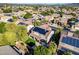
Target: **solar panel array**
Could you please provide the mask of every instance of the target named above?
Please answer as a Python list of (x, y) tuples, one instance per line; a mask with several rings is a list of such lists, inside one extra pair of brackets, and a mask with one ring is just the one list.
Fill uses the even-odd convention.
[(78, 48), (79, 48), (79, 40), (75, 38), (69, 37), (63, 37), (62, 42), (67, 44), (70, 45), (74, 46)]
[(36, 27), (32, 30), (34, 31), (44, 35), (48, 32), (47, 30), (37, 27)]

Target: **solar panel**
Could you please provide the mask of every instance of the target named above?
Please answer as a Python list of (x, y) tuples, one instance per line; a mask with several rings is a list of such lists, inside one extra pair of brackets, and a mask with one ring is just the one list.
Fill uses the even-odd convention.
[(76, 47), (79, 48), (79, 40), (75, 38), (67, 37), (63, 37), (63, 38), (62, 42), (68, 44)]
[(48, 32), (47, 30), (37, 27), (36, 27), (32, 30), (34, 31), (44, 35)]
[(76, 42), (78, 43), (77, 47), (79, 47), (79, 41)]

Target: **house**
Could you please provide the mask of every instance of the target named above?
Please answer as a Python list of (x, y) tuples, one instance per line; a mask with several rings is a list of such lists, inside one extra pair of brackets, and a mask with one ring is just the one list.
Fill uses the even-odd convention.
[(66, 31), (62, 33), (61, 34), (61, 35), (59, 43), (58, 50), (62, 51), (63, 52), (68, 51), (68, 50), (72, 52), (74, 54), (78, 54), (79, 56), (79, 38), (75, 36), (76, 35), (72, 32)]
[(3, 11), (0, 7), (0, 14), (4, 12)]
[(56, 18), (60, 17), (60, 14), (55, 13), (51, 16)]
[(50, 40), (50, 39), (54, 33), (54, 31), (52, 30), (47, 30), (40, 27), (33, 27), (31, 30), (30, 36), (37, 40), (39, 43), (41, 40), (45, 40), (48, 44)]
[(19, 11), (17, 12), (13, 12), (13, 15), (18, 16), (23, 16), (21, 15), (25, 14), (27, 13), (24, 11)]
[(46, 18), (42, 15), (40, 14), (33, 14), (33, 19), (38, 20), (42, 20)]
[(79, 22), (75, 24), (75, 30), (79, 30)]
[(0, 16), (0, 21), (3, 22), (13, 22), (12, 17), (8, 16), (2, 16), (1, 18)]
[(23, 22), (19, 22), (18, 25), (27, 25)]
[(72, 24), (71, 30), (75, 31), (78, 30), (79, 30), (79, 20), (77, 18), (77, 21)]
[(19, 20), (19, 19), (14, 23), (17, 25), (27, 25), (27, 23), (22, 20)]
[(35, 14), (33, 14), (33, 18), (35, 19), (39, 19), (39, 16)]
[(50, 16), (45, 16), (45, 20), (49, 21), (50, 23), (53, 19), (54, 21), (54, 17), (49, 15)]
[(52, 31), (51, 30), (53, 29), (50, 27), (50, 23), (45, 23), (39, 26), (44, 29)]
[(5, 46), (1, 46), (0, 49), (0, 55), (18, 55), (20, 54), (11, 47), (12, 46), (7, 45)]
[(4, 13), (4, 16), (12, 16), (14, 14), (10, 13)]
[(29, 31), (35, 26), (33, 25), (28, 25), (27, 28), (27, 32), (31, 32)]
[(17, 51), (18, 51), (19, 54), (24, 55), (28, 53), (29, 52), (26, 44), (21, 41), (17, 41), (15, 46), (12, 47)]
[(52, 25), (50, 24), (51, 27), (55, 27), (58, 28), (58, 25), (54, 23)]
[(61, 24), (66, 25), (67, 25), (68, 19), (64, 17), (62, 17), (60, 21)]
[(74, 16), (70, 15), (63, 14), (63, 17), (62, 18), (70, 19), (73, 18), (73, 17)]

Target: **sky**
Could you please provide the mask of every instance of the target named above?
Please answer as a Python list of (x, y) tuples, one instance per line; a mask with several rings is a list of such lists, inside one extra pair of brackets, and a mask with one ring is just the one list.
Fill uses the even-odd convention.
[(78, 3), (79, 1), (79, 0), (0, 0), (0, 3), (23, 3), (30, 4), (35, 3), (33, 4), (43, 3), (41, 4), (48, 3), (54, 3), (52, 4), (57, 3)]

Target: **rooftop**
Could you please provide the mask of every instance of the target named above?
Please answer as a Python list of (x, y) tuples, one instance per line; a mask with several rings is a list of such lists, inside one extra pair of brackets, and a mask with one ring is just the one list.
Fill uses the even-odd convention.
[(0, 55), (18, 55), (18, 54), (14, 49), (7, 45), (8, 46), (1, 46), (0, 49)]
[(44, 35), (49, 31), (38, 27), (36, 27), (32, 30), (34, 31)]
[(62, 42), (75, 47), (79, 48), (79, 39), (78, 38), (74, 38), (66, 36), (67, 37), (64, 37), (62, 38)]
[[(69, 50), (74, 54), (79, 54), (79, 38), (71, 36), (66, 35), (62, 35), (60, 39), (59, 48), (58, 49), (62, 51), (65, 51)], [(63, 48), (64, 48), (64, 49), (63, 50)]]

